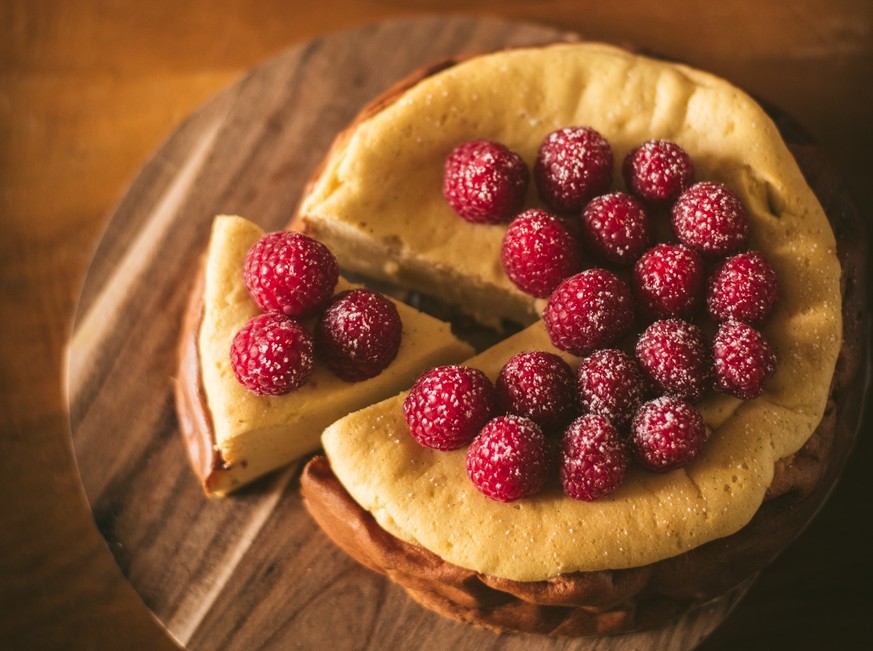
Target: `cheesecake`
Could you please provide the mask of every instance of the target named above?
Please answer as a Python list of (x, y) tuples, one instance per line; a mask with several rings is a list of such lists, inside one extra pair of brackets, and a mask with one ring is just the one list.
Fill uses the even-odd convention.
[[(622, 189), (620, 163), (640, 142), (661, 138), (681, 144), (694, 160), (698, 178), (729, 185), (749, 210), (749, 247), (766, 255), (780, 280), (780, 300), (761, 328), (775, 351), (779, 366), (759, 397), (746, 401), (709, 390), (698, 404), (709, 434), (703, 453), (684, 469), (648, 474), (635, 467), (619, 490), (592, 503), (571, 500), (553, 483), (534, 496), (507, 505), (478, 494), (465, 472), (463, 450), (445, 453), (421, 447), (409, 434), (399, 395), (347, 416), (324, 430), (324, 454), (308, 462), (300, 484), (309, 512), (331, 538), (359, 562), (401, 584), (414, 600), (444, 615), (497, 630), (580, 635), (623, 632), (657, 626), (737, 586), (771, 561), (804, 527), (828, 493), (849, 450), (856, 428), (866, 315), (863, 256), (857, 213), (817, 148), (781, 114), (770, 114), (739, 88), (706, 72), (599, 44), (564, 44), (506, 51), (447, 62), (416, 73), (373, 102), (334, 143), (300, 205), (294, 224), (331, 245), (343, 267), (430, 294), (491, 324), (507, 319), (529, 327), (466, 362), (493, 378), (513, 354), (534, 350), (553, 351), (575, 366), (580, 359), (555, 348), (539, 316), (543, 302), (517, 289), (499, 263), (506, 225), (473, 224), (457, 218), (441, 193), (443, 162), (458, 144), (481, 138), (503, 143), (533, 166), (539, 143), (551, 132), (570, 125), (588, 124), (604, 135), (615, 151), (614, 189)], [(527, 207), (543, 206), (534, 189), (528, 189)]]
[[(393, 362), (377, 376), (357, 383), (342, 380), (324, 365), (317, 361), (307, 382), (298, 389), (280, 396), (254, 395), (238, 381), (231, 366), (230, 349), (234, 334), (261, 311), (247, 291), (243, 278), (243, 264), (248, 250), (265, 232), (250, 220), (235, 216), (218, 216), (214, 220), (201, 274), (194, 287), (181, 340), (179, 375), (176, 384), (178, 412), (191, 463), (207, 494), (224, 495), (319, 448), (322, 430), (340, 417), (392, 395), (408, 387), (422, 368), (458, 361), (469, 356), (473, 349), (452, 334), (450, 325), (394, 300), (402, 322), (401, 345)], [(337, 294), (355, 286), (340, 278), (336, 290)]]

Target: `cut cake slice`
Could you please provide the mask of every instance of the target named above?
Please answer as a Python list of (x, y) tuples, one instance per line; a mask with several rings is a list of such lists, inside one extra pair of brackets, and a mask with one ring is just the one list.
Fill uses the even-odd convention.
[[(192, 464), (208, 495), (223, 495), (318, 448), (322, 430), (338, 418), (406, 389), (423, 369), (468, 358), (474, 349), (452, 335), (449, 325), (395, 300), (403, 325), (402, 343), (394, 362), (378, 376), (362, 382), (344, 382), (318, 361), (308, 382), (296, 391), (277, 397), (253, 395), (237, 381), (231, 366), (229, 353), (232, 337), (248, 320), (260, 313), (244, 284), (242, 270), (247, 250), (265, 233), (258, 225), (238, 216), (220, 216), (215, 219), (201, 277), (191, 298), (182, 341), (180, 372), (176, 388), (182, 430)], [(336, 292), (353, 287), (341, 279)]]

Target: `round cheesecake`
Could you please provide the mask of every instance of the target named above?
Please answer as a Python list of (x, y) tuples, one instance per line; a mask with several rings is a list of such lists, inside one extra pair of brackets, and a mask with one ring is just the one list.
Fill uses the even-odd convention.
[[(415, 75), (369, 107), (336, 142), (300, 206), (299, 223), (337, 251), (341, 265), (426, 292), (489, 321), (509, 318), (533, 326), (468, 362), (493, 377), (513, 353), (551, 348), (533, 299), (511, 286), (498, 261), (505, 226), (472, 225), (457, 219), (440, 194), (441, 165), (454, 146), (477, 137), (501, 141), (531, 163), (543, 136), (560, 127), (584, 124), (597, 128), (613, 146), (617, 168), (628, 150), (647, 139), (664, 138), (677, 142), (692, 155), (699, 179), (724, 182), (741, 196), (751, 215), (751, 247), (767, 255), (778, 275), (783, 296), (762, 328), (776, 350), (779, 368), (760, 398), (746, 402), (711, 392), (698, 405), (711, 434), (703, 455), (685, 469), (658, 475), (635, 472), (616, 493), (590, 504), (569, 500), (553, 485), (532, 498), (509, 505), (491, 502), (476, 492), (464, 473), (463, 452), (444, 454), (422, 449), (407, 435), (398, 397), (338, 420), (321, 438), (326, 455), (310, 461), (300, 481), (309, 510), (328, 535), (360, 562), (402, 584), (417, 601), (443, 614), (496, 629), (578, 635), (628, 631), (657, 625), (736, 586), (771, 561), (805, 525), (826, 496), (850, 448), (857, 423), (866, 313), (858, 219), (840, 184), (816, 149), (788, 120), (769, 113), (731, 84), (702, 72), (600, 45), (574, 44), (502, 52), (444, 64)], [(527, 204), (538, 205), (533, 190)]]

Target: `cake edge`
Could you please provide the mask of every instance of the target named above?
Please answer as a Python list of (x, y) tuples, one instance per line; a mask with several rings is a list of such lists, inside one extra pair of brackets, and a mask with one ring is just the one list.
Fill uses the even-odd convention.
[(189, 463), (206, 495), (216, 495), (223, 485), (225, 462), (215, 444), (215, 436), (211, 416), (208, 408), (200, 371), (198, 336), (204, 313), (203, 300), (205, 281), (205, 260), (201, 255), (183, 317), (177, 352), (177, 372), (173, 382), (176, 410), (180, 431)]

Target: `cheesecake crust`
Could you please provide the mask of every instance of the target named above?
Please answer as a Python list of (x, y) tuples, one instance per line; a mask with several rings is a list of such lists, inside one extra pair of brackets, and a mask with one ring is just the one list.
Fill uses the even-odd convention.
[(211, 493), (225, 464), (215, 444), (215, 438), (211, 415), (208, 409), (200, 371), (200, 358), (198, 344), (198, 335), (203, 316), (204, 263), (200, 260), (183, 319), (178, 351), (179, 364), (174, 384), (174, 391), (180, 430), (191, 467), (206, 493)]

